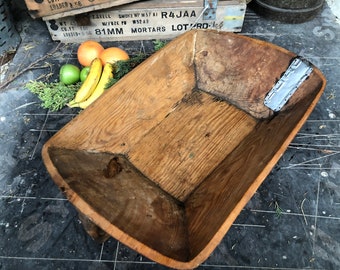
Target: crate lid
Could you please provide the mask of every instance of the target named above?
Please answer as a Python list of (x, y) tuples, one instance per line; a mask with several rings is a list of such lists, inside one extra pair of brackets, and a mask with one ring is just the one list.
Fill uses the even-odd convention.
[(32, 18), (38, 18), (48, 16), (52, 19), (60, 18), (74, 15), (92, 11), (121, 5), (138, 1), (139, 0), (95, 0), (89, 1), (81, 0), (77, 1), (73, 0), (58, 1), (36, 0), (25, 0), (26, 5), (28, 9), (29, 13)]

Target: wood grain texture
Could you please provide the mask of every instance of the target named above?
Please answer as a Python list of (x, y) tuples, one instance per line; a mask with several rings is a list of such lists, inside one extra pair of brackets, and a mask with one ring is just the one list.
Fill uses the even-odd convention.
[(188, 53), (194, 45), (194, 33), (185, 39), (181, 38), (182, 42), (167, 45), (167, 50), (163, 50), (152, 56), (146, 61), (138, 66), (130, 73), (103, 94), (100, 99), (89, 107), (70, 123), (66, 127), (63, 132), (55, 135), (53, 139), (54, 143), (64, 148), (73, 149), (83, 149), (97, 151), (120, 153), (127, 153), (134, 144), (146, 133), (155, 126), (159, 124), (169, 114), (184, 95), (190, 93), (195, 85), (195, 76), (193, 62), (193, 53)]
[(49, 20), (56, 19), (77, 14), (84, 13), (92, 11), (121, 5), (131, 3), (137, 0), (104, 0), (78, 1), (66, 0), (62, 3), (55, 1), (43, 1), (29, 0), (25, 0), (29, 13), (32, 18), (37, 18), (44, 17), (44, 20)]
[[(237, 147), (231, 154), (227, 156), (190, 196), (186, 202), (186, 210), (188, 226), (190, 247), (192, 256), (205, 257), (206, 253), (212, 252), (211, 247), (219, 243), (240, 212), (253, 195), (269, 173), (307, 118), (316, 104), (315, 100), (319, 99), (322, 92), (315, 91), (306, 97), (288, 110), (271, 119), (264, 120), (260, 121), (253, 130)], [(321, 89), (325, 86), (317, 71), (313, 76), (311, 80), (314, 89)]]
[(268, 118), (274, 113), (262, 103), (266, 95), (288, 67), (291, 60), (294, 55), (291, 52), (281, 49), (274, 53), (270, 44), (259, 40), (255, 41), (244, 37), (236, 38), (221, 31), (218, 35), (210, 34), (202, 34), (198, 37), (201, 41), (197, 44), (195, 61), (196, 65), (198, 88), (206, 91), (229, 101), (229, 102), (246, 111), (257, 118)]
[[(90, 205), (93, 211), (97, 212), (109, 222), (137, 240), (145, 244), (167, 256), (180, 260), (187, 260), (188, 256), (187, 233), (184, 220), (184, 209), (183, 205), (156, 186), (139, 172), (135, 168), (131, 163), (121, 156), (117, 156), (107, 153), (94, 153), (55, 148), (50, 148), (50, 155), (59, 172), (71, 190)], [(113, 177), (108, 177), (107, 172), (108, 167), (113, 158), (121, 167), (121, 171)], [(157, 237), (157, 235), (163, 235), (167, 237)], [(97, 220), (92, 220), (95, 224)], [(71, 202), (74, 200), (70, 198)]]
[(136, 251), (157, 262), (176, 269), (188, 269), (196, 267), (205, 260), (219, 243), (238, 215), (284, 152), (315, 106), (325, 87), (325, 78), (316, 68), (280, 112), (275, 114), (263, 107), (263, 99), (266, 92), (270, 90), (280, 73), (287, 68), (294, 54), (271, 44), (224, 32), (194, 30), (184, 34), (136, 68), (54, 136), (44, 145), (42, 155), (46, 166), (54, 181), (78, 210), (104, 231)]
[(256, 120), (244, 112), (201, 91), (195, 90), (190, 94), (185, 96), (170, 115), (147, 134), (133, 147), (129, 153), (129, 157), (130, 161), (161, 188), (179, 200), (184, 201), (190, 194), (206, 177), (214, 168), (215, 164), (219, 164), (252, 130), (256, 124)]

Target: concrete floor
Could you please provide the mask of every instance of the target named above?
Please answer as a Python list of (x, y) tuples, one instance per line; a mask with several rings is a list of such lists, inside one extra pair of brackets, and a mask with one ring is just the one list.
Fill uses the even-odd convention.
[[(322, 70), (328, 81), (324, 94), (312, 114), (275, 167), (237, 219), (221, 243), (199, 269), (340, 269), (340, 87), (340, 26), (326, 4), (321, 13), (311, 21), (296, 25), (291, 25), (264, 19), (248, 9), (241, 34), (272, 42), (306, 58)], [(27, 15), (17, 16), (17, 24), (22, 41), (12, 62), (1, 69), (1, 84), (39, 58), (56, 49), (51, 55), (18, 77), (1, 90), (0, 95), (0, 269), (165, 269), (111, 238), (103, 244), (96, 243), (85, 232), (74, 208), (65, 198), (52, 181), (42, 162), (40, 152), (43, 144), (79, 112), (75, 109), (65, 108), (57, 112), (51, 112), (41, 108), (39, 99), (25, 88), (26, 83), (51, 73), (50, 81), (54, 78), (59, 66), (63, 63), (76, 63), (76, 45), (56, 43), (51, 40), (44, 21), (30, 19)], [(152, 52), (152, 43), (148, 41), (138, 42), (112, 42), (112, 45), (122, 46), (131, 54), (143, 49)]]

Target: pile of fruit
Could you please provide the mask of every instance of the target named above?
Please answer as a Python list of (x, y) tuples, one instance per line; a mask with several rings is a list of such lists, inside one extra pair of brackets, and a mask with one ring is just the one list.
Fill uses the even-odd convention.
[(87, 107), (99, 97), (110, 84), (110, 82), (113, 77), (114, 64), (119, 61), (125, 61), (129, 59), (129, 55), (123, 50), (117, 47), (110, 47), (105, 49), (99, 42), (89, 40), (84, 42), (78, 47), (77, 56), (79, 63), (83, 68), (80, 70), (77, 65), (69, 64), (64, 64), (60, 69), (60, 73), (59, 75), (60, 81), (66, 85), (74, 84), (81, 81), (81, 85), (75, 96), (67, 105), (71, 107), (79, 107), (83, 109)]
[[(84, 109), (96, 100), (104, 91), (115, 83), (148, 57), (146, 54), (140, 54), (130, 57), (124, 50), (117, 47), (104, 48), (101, 44), (95, 41), (88, 40), (79, 45), (77, 52), (77, 57), (79, 65), (70, 64), (68, 63), (61, 66), (59, 72), (59, 80), (56, 82), (31, 81), (25, 85), (30, 91), (38, 96), (42, 103), (41, 106), (52, 111), (58, 111), (66, 106), (73, 107), (78, 107)], [(157, 51), (166, 45), (165, 41), (156, 40), (154, 43), (154, 50)]]

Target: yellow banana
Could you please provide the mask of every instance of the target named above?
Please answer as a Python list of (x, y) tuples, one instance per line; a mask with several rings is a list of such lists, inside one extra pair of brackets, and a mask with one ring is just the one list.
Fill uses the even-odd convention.
[(113, 68), (112, 64), (108, 63), (107, 62), (104, 66), (102, 74), (99, 82), (95, 89), (89, 98), (83, 102), (77, 103), (77, 107), (84, 109), (90, 105), (92, 103), (103, 93), (106, 88), (106, 86), (110, 80), (111, 79), (113, 78)]
[(76, 105), (77, 103), (85, 101), (93, 92), (95, 89), (100, 79), (102, 71), (102, 64), (100, 59), (98, 58), (97, 58), (93, 60), (91, 64), (89, 73), (87, 77), (83, 83), (80, 87), (75, 96), (75, 97), (69, 104), (70, 107), (75, 107), (72, 105)]

